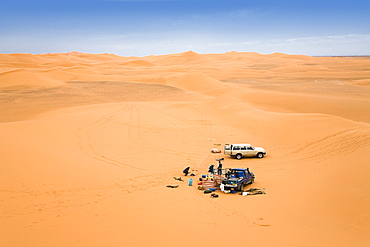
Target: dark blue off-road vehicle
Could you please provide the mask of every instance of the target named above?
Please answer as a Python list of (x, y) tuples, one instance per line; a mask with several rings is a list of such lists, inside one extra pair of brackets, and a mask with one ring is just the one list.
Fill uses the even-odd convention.
[(226, 177), (222, 182), (224, 189), (224, 191), (237, 191), (235, 190), (243, 191), (245, 185), (251, 184), (255, 183), (254, 182), (255, 177), (253, 173), (249, 171), (249, 168), (244, 169), (238, 168), (227, 169), (229, 170), (226, 173)]

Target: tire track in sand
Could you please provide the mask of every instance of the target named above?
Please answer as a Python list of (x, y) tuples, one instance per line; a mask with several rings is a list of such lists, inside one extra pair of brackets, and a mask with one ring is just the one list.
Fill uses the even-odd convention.
[(295, 156), (305, 151), (310, 150), (310, 156), (298, 160), (324, 160), (331, 157), (338, 155), (346, 155), (354, 151), (354, 146), (358, 150), (366, 147), (370, 145), (370, 137), (368, 128), (352, 128), (344, 130), (328, 135), (316, 140), (309, 142), (290, 153), (290, 155)]
[(130, 165), (121, 161), (105, 156), (97, 151), (93, 145), (91, 139), (91, 135), (90, 133), (92, 130), (104, 125), (112, 121), (114, 117), (118, 115), (126, 112), (132, 109), (132, 105), (121, 105), (120, 109), (111, 113), (106, 114), (101, 117), (97, 120), (93, 122), (81, 127), (76, 130), (77, 135), (79, 139), (79, 145), (81, 150), (88, 155), (97, 160), (117, 167), (123, 168), (127, 168), (137, 170), (143, 170), (142, 168), (135, 166)]
[[(199, 120), (195, 120), (184, 118), (156, 108), (144, 105), (139, 106), (132, 106), (131, 111), (129, 123), (125, 123), (116, 119), (113, 121), (117, 124), (126, 126), (132, 130), (128, 134), (132, 142), (135, 142), (141, 146), (142, 148), (149, 149), (160, 152), (178, 156), (194, 157), (196, 158), (203, 155), (200, 155), (187, 152), (183, 152), (177, 149), (172, 149), (168, 147), (164, 148), (156, 147), (156, 145), (151, 145), (146, 141), (141, 132), (142, 129), (153, 130), (157, 129), (153, 127), (145, 127), (142, 123), (142, 119), (141, 115), (143, 114), (143, 110), (145, 110), (150, 114), (157, 115), (159, 114), (163, 116), (163, 118), (172, 119), (176, 121), (184, 123), (194, 127), (199, 124)], [(193, 134), (196, 136), (201, 136), (205, 134), (200, 130), (202, 128), (195, 128), (198, 132)], [(136, 128), (136, 131), (133, 131), (132, 128)], [(210, 130), (209, 133), (213, 133)]]

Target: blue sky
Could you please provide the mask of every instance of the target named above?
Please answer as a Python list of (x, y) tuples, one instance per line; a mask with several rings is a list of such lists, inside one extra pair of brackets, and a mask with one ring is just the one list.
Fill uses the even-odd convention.
[(370, 55), (370, 0), (197, 0), (0, 0), (0, 53), (30, 53), (34, 54), (77, 51), (92, 53), (111, 53), (124, 56), (143, 56), (176, 53), (192, 50), (199, 53), (220, 53), (231, 51), (269, 53), (280, 52), (290, 54), (321, 55)]

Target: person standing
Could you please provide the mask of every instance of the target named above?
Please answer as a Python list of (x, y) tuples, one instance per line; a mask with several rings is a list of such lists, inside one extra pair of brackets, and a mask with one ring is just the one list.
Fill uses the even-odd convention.
[(218, 174), (218, 175), (222, 175), (222, 165), (221, 160), (217, 161), (219, 162), (217, 170)]

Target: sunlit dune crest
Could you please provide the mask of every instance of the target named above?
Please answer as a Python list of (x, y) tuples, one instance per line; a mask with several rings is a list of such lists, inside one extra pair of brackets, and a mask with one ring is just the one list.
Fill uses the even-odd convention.
[[(91, 54), (76, 52), (33, 55), (29, 54), (0, 54), (0, 196), (0, 246), (226, 246), (230, 245), (267, 246), (370, 246), (370, 221), (369, 217), (370, 199), (370, 57), (315, 57), (277, 53), (265, 55), (251, 52), (229, 52), (221, 54), (204, 54), (188, 51), (183, 53), (141, 57), (124, 57), (111, 54)], [(255, 183), (246, 188), (262, 188), (267, 194), (250, 196), (217, 192), (219, 198), (213, 198), (197, 189), (200, 176), (206, 174), (211, 164), (217, 165), (216, 158), (224, 158), (223, 167), (248, 168), (256, 175)], [(267, 149), (267, 154), (263, 159), (254, 158), (234, 159), (222, 153), (210, 153), (213, 148), (223, 149), (225, 143), (247, 143)], [(188, 166), (197, 174), (193, 177), (184, 177), (182, 170)], [(188, 186), (189, 178), (194, 178), (193, 186)], [(183, 183), (173, 177), (183, 177)], [(166, 185), (180, 185), (174, 189)]]

